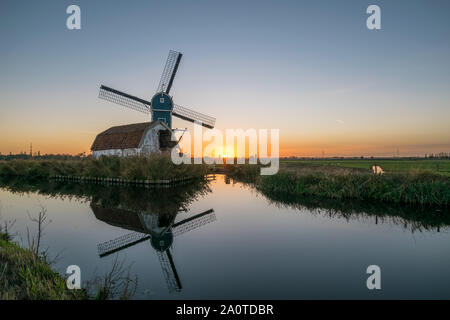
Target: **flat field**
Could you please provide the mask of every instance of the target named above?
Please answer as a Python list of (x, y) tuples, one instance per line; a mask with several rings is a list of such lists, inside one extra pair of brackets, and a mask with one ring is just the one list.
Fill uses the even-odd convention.
[(375, 165), (379, 166), (386, 172), (404, 173), (409, 172), (413, 172), (417, 173), (422, 172), (432, 172), (450, 176), (450, 160), (444, 159), (383, 159), (345, 159), (341, 160), (327, 159), (307, 160), (300, 159), (296, 160), (281, 160), (281, 168), (289, 168), (293, 169), (296, 167), (321, 166), (363, 169), (370, 171), (372, 166)]

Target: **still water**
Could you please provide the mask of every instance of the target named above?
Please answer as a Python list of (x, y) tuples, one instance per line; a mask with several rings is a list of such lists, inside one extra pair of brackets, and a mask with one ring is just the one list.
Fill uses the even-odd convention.
[[(29, 217), (37, 215), (41, 206), (46, 208), (50, 222), (41, 241), (52, 256), (60, 255), (53, 267), (63, 275), (68, 265), (77, 265), (81, 268), (82, 282), (110, 271), (114, 259), (122, 261), (138, 279), (138, 287), (134, 297), (138, 299), (265, 299), (355, 298), (368, 299), (393, 298), (450, 298), (450, 221), (443, 213), (430, 210), (420, 211), (405, 208), (353, 203), (325, 203), (307, 199), (284, 199), (282, 195), (266, 196), (243, 184), (234, 182), (220, 175), (205, 185), (158, 190), (73, 184), (49, 184), (42, 186), (26, 186), (11, 183), (0, 186), (1, 219), (7, 220), (15, 219), (16, 240), (26, 246), (27, 228), (35, 228)], [(366, 286), (366, 267), (374, 264), (381, 267), (381, 290), (368, 290)]]

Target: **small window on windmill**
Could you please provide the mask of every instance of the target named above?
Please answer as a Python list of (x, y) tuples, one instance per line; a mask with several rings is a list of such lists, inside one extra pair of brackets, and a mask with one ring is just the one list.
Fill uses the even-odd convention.
[(164, 97), (161, 97), (160, 99), (160, 103), (164, 103)]

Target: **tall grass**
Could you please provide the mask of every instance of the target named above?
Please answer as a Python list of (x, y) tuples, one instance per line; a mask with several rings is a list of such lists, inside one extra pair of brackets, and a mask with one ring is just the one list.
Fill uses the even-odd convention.
[(52, 176), (56, 175), (77, 176), (97, 177), (122, 178), (133, 180), (140, 180), (169, 179), (181, 177), (200, 178), (206, 173), (206, 166), (202, 165), (174, 165), (169, 156), (161, 155), (153, 155), (149, 157), (132, 157), (128, 158), (110, 157), (102, 157), (98, 159), (91, 158), (79, 160), (22, 160), (0, 161), (0, 177), (15, 177), (19, 176), (29, 180), (38, 180), (47, 179)]
[(48, 263), (41, 257), (37, 257), (33, 251), (19, 247), (18, 245), (6, 239), (5, 235), (0, 232), (0, 300), (82, 300), (91, 299), (95, 300), (120, 299), (130, 299), (134, 295), (137, 285), (137, 280), (130, 277), (129, 269), (124, 266), (123, 261), (114, 260), (111, 270), (103, 276), (94, 278), (93, 280), (87, 282), (84, 288), (76, 290), (71, 290), (67, 288), (66, 279), (52, 269)]
[(424, 171), (403, 173), (389, 173), (381, 175), (375, 175), (355, 170), (349, 170), (345, 168), (329, 168), (321, 166), (315, 168), (309, 167), (293, 170), (285, 169), (272, 176), (260, 176), (257, 170), (243, 166), (237, 168), (228, 168), (228, 174), (241, 181), (253, 183), (256, 188), (267, 194), (274, 194), (279, 193), (301, 197), (310, 196), (340, 200), (350, 199), (355, 200), (369, 200), (389, 203), (419, 205), (428, 205), (444, 207), (450, 206), (450, 178), (445, 176)]
[(302, 175), (295, 175), (285, 172), (274, 176), (264, 177), (260, 180), (257, 187), (261, 190), (267, 192), (279, 192), (299, 195), (300, 196), (315, 196), (341, 200), (345, 199), (372, 200), (384, 202), (427, 205), (446, 206), (450, 205), (450, 181), (441, 177), (428, 174), (405, 174), (367, 175), (359, 174), (337, 175), (312, 174)]

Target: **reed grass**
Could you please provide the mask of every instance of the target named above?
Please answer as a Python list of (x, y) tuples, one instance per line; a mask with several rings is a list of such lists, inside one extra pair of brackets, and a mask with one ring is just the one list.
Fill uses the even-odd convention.
[(97, 277), (88, 282), (80, 289), (71, 290), (67, 288), (67, 280), (51, 268), (52, 263), (49, 259), (47, 250), (40, 250), (40, 244), (45, 227), (48, 225), (46, 213), (46, 209), (42, 207), (37, 218), (29, 218), (37, 224), (37, 235), (31, 235), (27, 226), (28, 248), (23, 248), (13, 242), (14, 235), (9, 232), (15, 221), (4, 221), (0, 226), (0, 300), (85, 300), (89, 299), (98, 300), (119, 298), (124, 299), (130, 299), (135, 293), (137, 286), (137, 278), (133, 280), (130, 276), (130, 268), (124, 268), (124, 261), (119, 261), (117, 256), (113, 262), (112, 269), (104, 277)]
[(9, 236), (0, 232), (0, 300), (24, 300), (68, 300), (87, 299), (88, 297), (84, 290), (69, 290), (66, 286), (66, 280), (57, 273), (53, 271), (49, 265), (44, 262), (41, 258), (37, 258), (33, 252), (22, 248), (9, 240)]
[(111, 270), (105, 275), (101, 277), (99, 276), (87, 282), (83, 288), (76, 290), (71, 290), (67, 288), (66, 279), (56, 272), (52, 270), (51, 266), (46, 261), (45, 256), (39, 256), (31, 249), (25, 249), (13, 242), (10, 235), (0, 228), (0, 300), (106, 300), (118, 298), (127, 300), (132, 298), (137, 288), (137, 279), (130, 278), (129, 268), (125, 268), (124, 263), (116, 258), (113, 262)]
[(278, 174), (271, 176), (260, 176), (256, 166), (229, 166), (226, 170), (229, 175), (239, 180), (251, 183), (259, 190), (267, 194), (274, 194), (279, 193), (301, 197), (310, 196), (340, 200), (368, 200), (388, 203), (418, 205), (426, 205), (444, 207), (450, 207), (450, 178), (442, 175), (426, 171), (399, 173), (388, 173), (381, 175), (376, 175), (355, 169), (320, 166), (314, 167), (304, 167), (292, 169), (287, 168), (281, 169)]
[(148, 180), (169, 179), (182, 177), (191, 178), (202, 178), (208, 169), (203, 165), (175, 165), (167, 155), (153, 155), (149, 157), (131, 157), (127, 158), (113, 157), (101, 157), (97, 159), (90, 158), (79, 160), (22, 160), (0, 161), (0, 177), (22, 177), (27, 180), (37, 180), (48, 179), (52, 176), (58, 175), (67, 176), (78, 176), (108, 178), (122, 178), (132, 180)]

